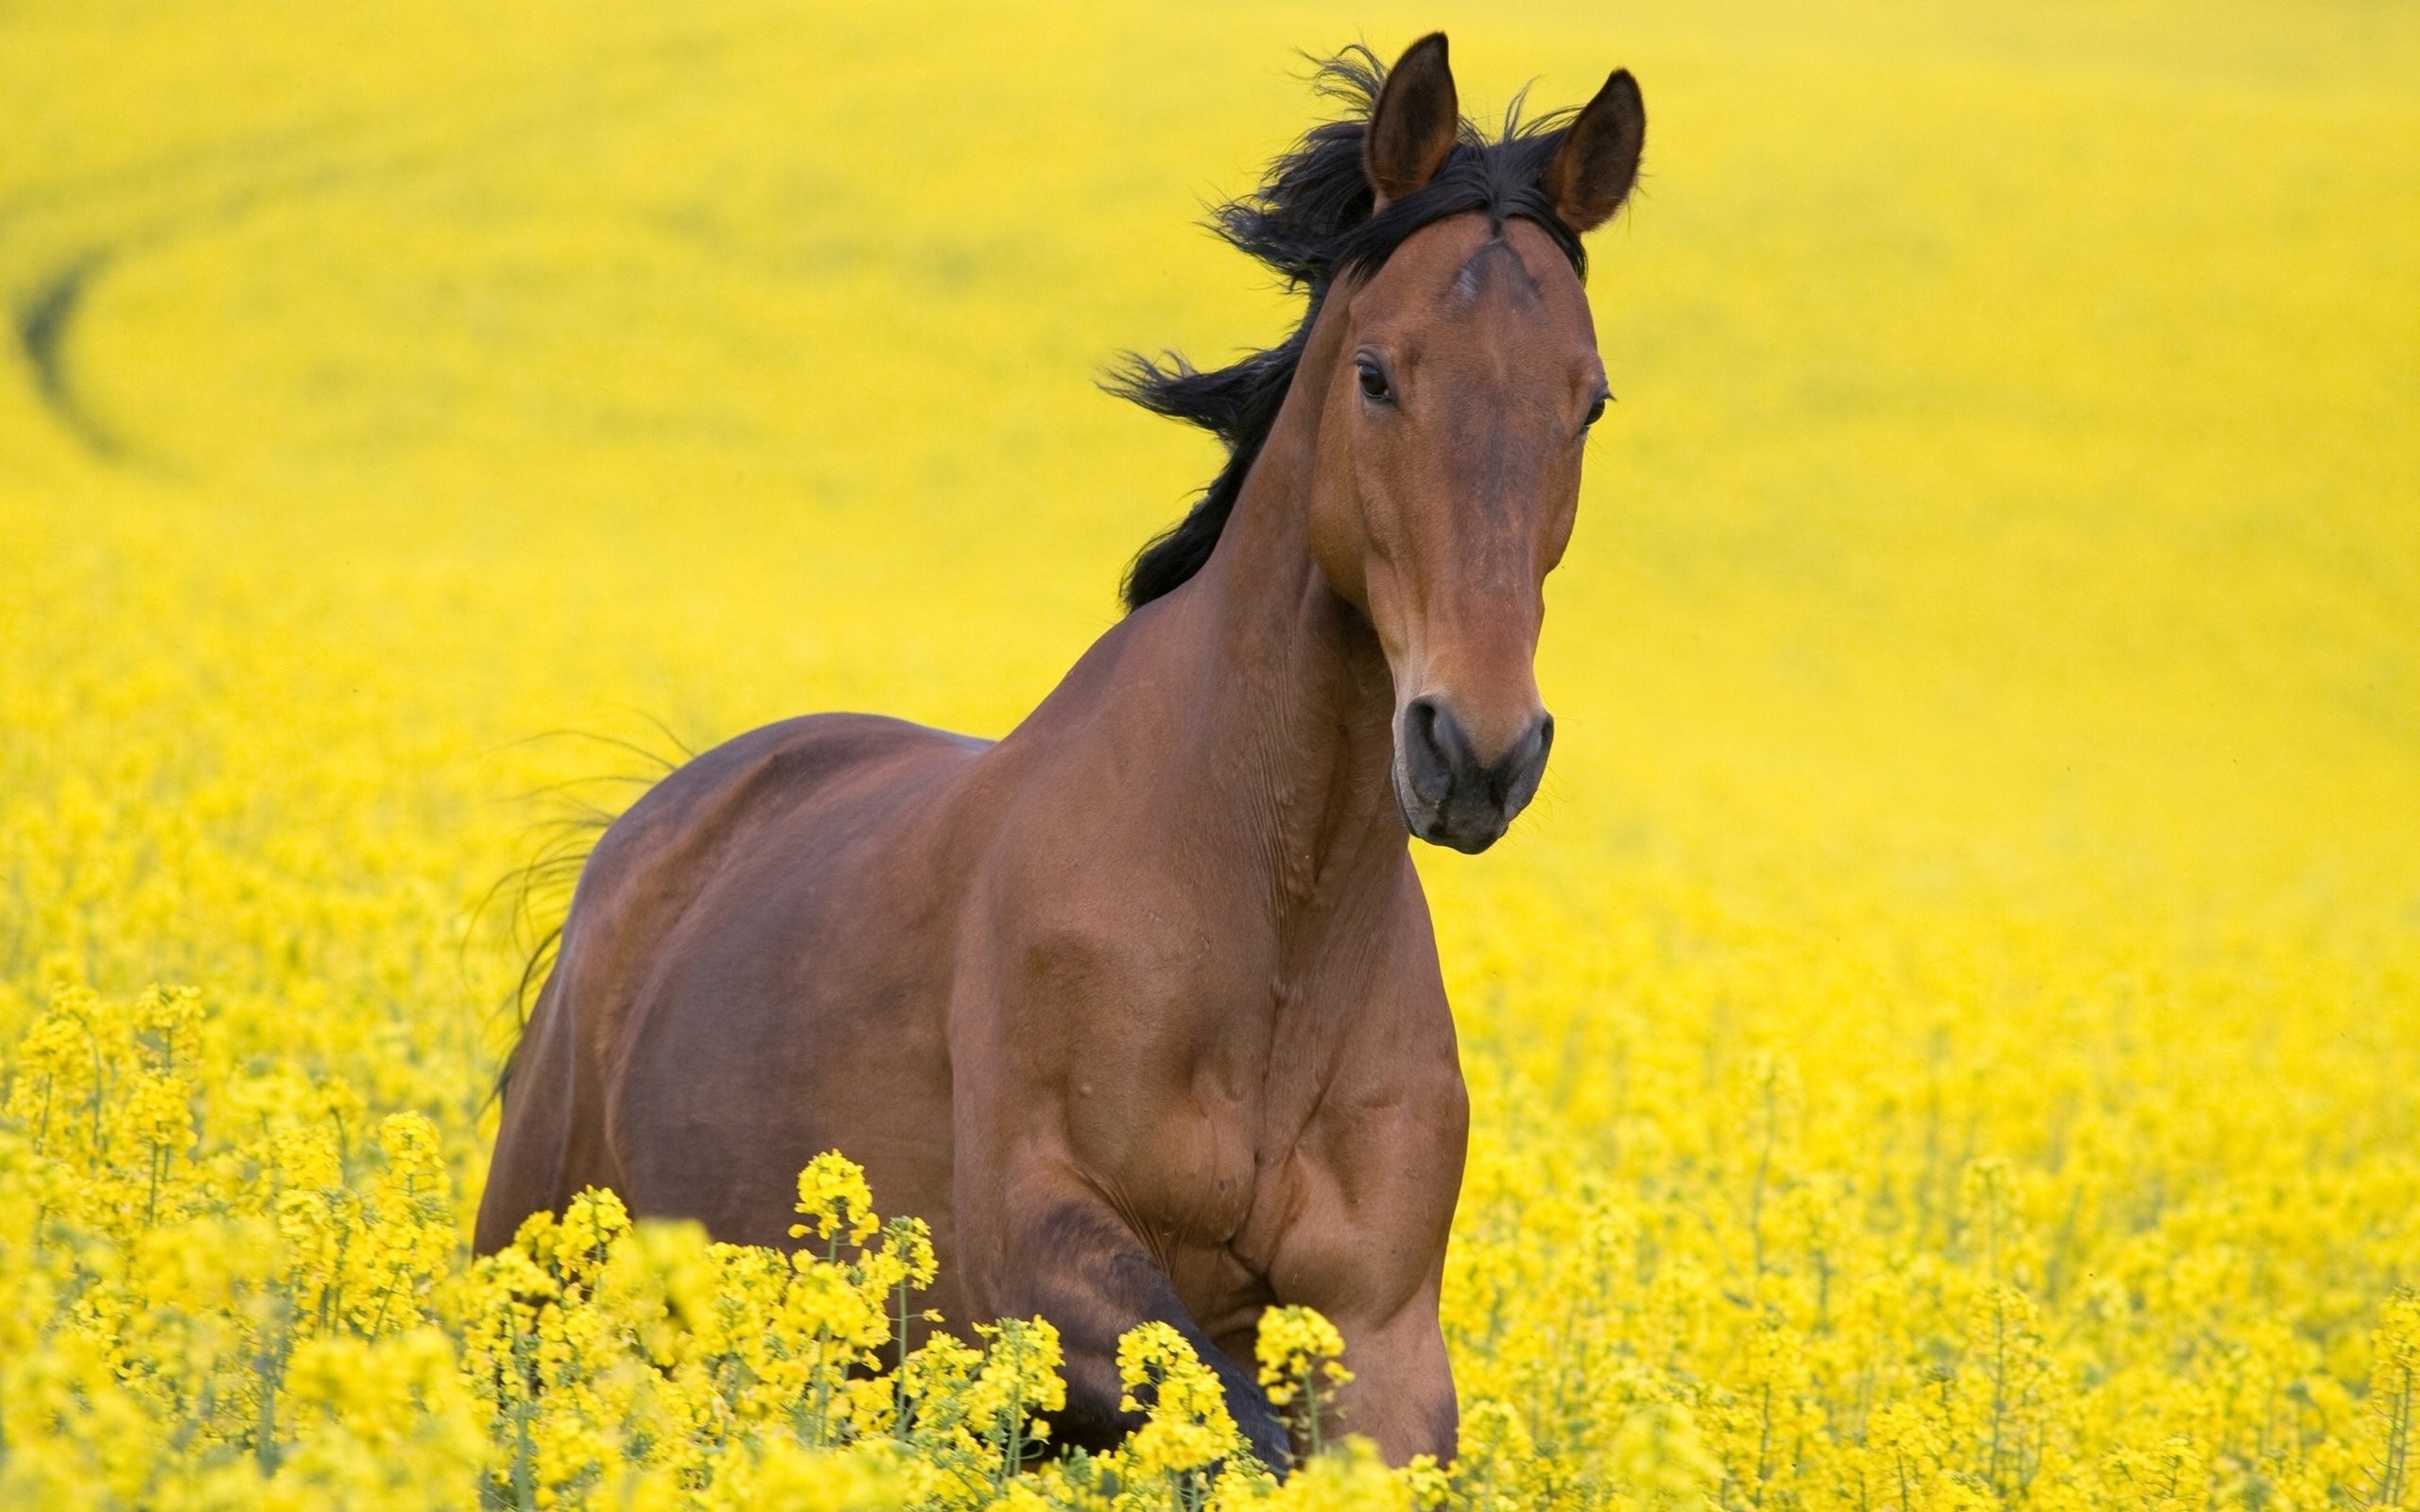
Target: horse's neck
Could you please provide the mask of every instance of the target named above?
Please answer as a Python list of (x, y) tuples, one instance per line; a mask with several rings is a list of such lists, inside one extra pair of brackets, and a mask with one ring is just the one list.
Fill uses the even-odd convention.
[(1183, 722), (1196, 736), (1175, 754), (1178, 781), (1211, 802), (1187, 806), (1205, 822), (1230, 826), (1230, 843), (1261, 873), (1279, 914), (1326, 911), (1359, 871), (1399, 862), (1407, 842), (1391, 784), (1392, 690), (1383, 652), (1366, 618), (1334, 593), (1311, 555), (1308, 514), (1322, 395), (1338, 354), (1333, 332), (1315, 331), (1288, 397), (1207, 563), (1184, 589), (1186, 637), (1177, 653), (1194, 662), (1194, 708)]

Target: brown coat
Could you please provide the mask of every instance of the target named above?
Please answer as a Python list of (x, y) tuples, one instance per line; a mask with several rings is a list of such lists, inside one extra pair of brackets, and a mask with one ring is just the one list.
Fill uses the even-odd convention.
[[(588, 864), (511, 1083), (476, 1242), (488, 1250), (586, 1184), (616, 1188), (637, 1213), (695, 1215), (719, 1239), (786, 1246), (798, 1169), (829, 1147), (863, 1163), (881, 1209), (928, 1220), (942, 1262), (935, 1304), (954, 1322), (1042, 1314), (1063, 1331), (1070, 1392), (1060, 1439), (1103, 1443), (1127, 1428), (1113, 1361), (1118, 1334), (1147, 1318), (1176, 1324), (1217, 1370), (1257, 1452), (1283, 1464), (1285, 1435), (1250, 1374), (1254, 1323), (1272, 1302), (1310, 1303), (1339, 1324), (1354, 1371), (1340, 1427), (1371, 1435), (1391, 1460), (1453, 1452), (1457, 1410), (1437, 1306), (1467, 1125), (1454, 1032), (1408, 834), (1483, 850), (1533, 793), (1551, 735), (1530, 673), (1546, 577), (1569, 537), (1585, 428), (1603, 400), (1589, 313), (1571, 258), (1537, 221), (1469, 210), (1420, 225), (1374, 270), (1345, 270), (1317, 302), (1291, 381), (1205, 563), (1105, 633), (1027, 720), (994, 745), (863, 714), (801, 717), (739, 737), (668, 776), (612, 828)], [(1388, 78), (1361, 149), (1377, 208), (1420, 194), (1453, 150), (1457, 116), (1442, 36), (1418, 43)], [(1641, 115), (1620, 74), (1546, 158), (1539, 183), (1572, 231), (1610, 215), (1634, 176)]]

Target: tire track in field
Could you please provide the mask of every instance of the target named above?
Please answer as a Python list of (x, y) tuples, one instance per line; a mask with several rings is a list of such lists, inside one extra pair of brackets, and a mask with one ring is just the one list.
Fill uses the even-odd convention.
[[(569, 81), (534, 100), (517, 90), (520, 79), (482, 80), (437, 102), (413, 101), (381, 116), (331, 118), (214, 147), (174, 151), (146, 163), (38, 186), (0, 204), (0, 294), (10, 311), (9, 335), (25, 359), (39, 407), (89, 455), (104, 463), (174, 472), (169, 459), (146, 454), (131, 437), (101, 416), (78, 387), (71, 339), (96, 280), (137, 257), (208, 230), (225, 229), (269, 206), (476, 168), (496, 160), (502, 146), (519, 147), (593, 117), (635, 111), (672, 98), (683, 77), (726, 54), (736, 38), (735, 28), (658, 40), (596, 70), (562, 76)], [(468, 120), (487, 99), (502, 96), (513, 106)], [(116, 227), (95, 232), (95, 219)]]
[(65, 268), (36, 287), (16, 308), (16, 336), (32, 369), (37, 393), (62, 425), (72, 432), (92, 453), (105, 460), (117, 460), (125, 451), (121, 442), (74, 393), (61, 356), (61, 341), (91, 277), (108, 262), (107, 252), (94, 252), (68, 264)]

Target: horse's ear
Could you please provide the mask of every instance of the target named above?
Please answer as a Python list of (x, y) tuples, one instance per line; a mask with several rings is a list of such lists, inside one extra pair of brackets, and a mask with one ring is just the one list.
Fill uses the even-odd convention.
[(1446, 37), (1436, 31), (1412, 43), (1389, 73), (1373, 110), (1363, 144), (1364, 168), (1379, 207), (1410, 195), (1425, 186), (1443, 163), (1455, 145), (1459, 124), (1458, 95), (1448, 64)]
[(1617, 70), (1574, 120), (1543, 174), (1543, 185), (1560, 218), (1575, 232), (1587, 232), (1613, 217), (1635, 183), (1645, 131), (1643, 100), (1638, 86), (1627, 70)]

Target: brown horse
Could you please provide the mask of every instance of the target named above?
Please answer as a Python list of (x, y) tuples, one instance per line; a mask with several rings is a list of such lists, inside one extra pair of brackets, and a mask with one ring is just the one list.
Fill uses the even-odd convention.
[(1149, 407), (1205, 424), (1230, 444), (1229, 464), (1184, 522), (1139, 556), (1125, 587), (1130, 609), (1025, 721), (994, 744), (861, 714), (802, 717), (740, 736), (667, 776), (610, 829), (587, 864), (513, 1074), (475, 1240), (487, 1251), (588, 1184), (617, 1189), (636, 1213), (694, 1216), (723, 1240), (786, 1246), (799, 1168), (836, 1146), (864, 1166), (883, 1209), (927, 1219), (943, 1263), (936, 1303), (953, 1320), (1041, 1314), (1062, 1331), (1069, 1391), (1056, 1437), (1098, 1444), (1125, 1432), (1114, 1352), (1122, 1332), (1151, 1318), (1175, 1325), (1218, 1373), (1255, 1453), (1283, 1465), (1288, 1439), (1249, 1369), (1256, 1319), (1273, 1303), (1312, 1304), (1340, 1327), (1353, 1371), (1338, 1427), (1370, 1435), (1391, 1461), (1454, 1452), (1458, 1411), (1439, 1319), (1439, 1287), (1465, 1150), (1466, 1093), (1409, 834), (1474, 853), (1495, 840), (1538, 787), (1552, 731), (1532, 675), (1544, 582), (1572, 531), (1586, 435), (1608, 397), (1582, 282), (1581, 233), (1609, 219), (1633, 187), (1645, 125), (1638, 89), (1618, 72), (1582, 111), (1485, 139), (1461, 120), (1442, 34), (1382, 71), (1365, 52), (1330, 63), (1323, 81), (1363, 109), (1311, 131), (1253, 195), (1219, 213), (1221, 232), (1308, 291), (1306, 318), (1287, 343), (1216, 373), (1135, 361), (1122, 386)]

